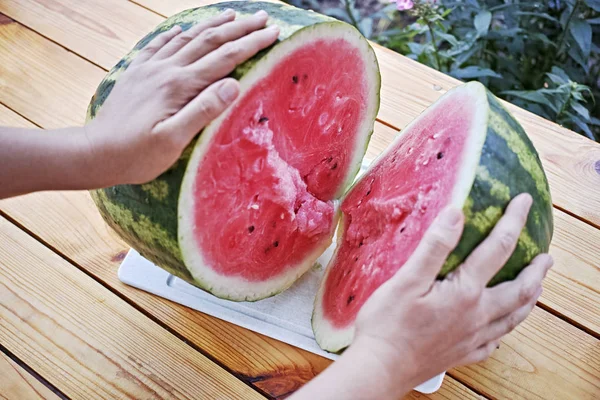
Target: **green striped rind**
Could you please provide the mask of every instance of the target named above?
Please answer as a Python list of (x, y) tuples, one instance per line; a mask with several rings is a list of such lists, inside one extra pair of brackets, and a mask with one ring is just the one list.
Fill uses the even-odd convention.
[(537, 151), (521, 126), (488, 90), (487, 99), (489, 104), (488, 125), (487, 132), (474, 182), (463, 208), (466, 219), (465, 228), (460, 242), (445, 264), (440, 274), (441, 279), (461, 264), (470, 252), (474, 250), (490, 232), (502, 215), (510, 200), (519, 194), (525, 192), (531, 194), (534, 200), (526, 225), (519, 238), (517, 247), (507, 263), (490, 282), (490, 286), (515, 278), (524, 267), (538, 254), (547, 252), (552, 238), (553, 228), (552, 202), (546, 176), (542, 167)]
[[(191, 143), (178, 162), (165, 173), (156, 179), (144, 185), (121, 185), (91, 192), (92, 197), (105, 221), (133, 248), (146, 258), (173, 274), (195, 284), (183, 261), (177, 238), (177, 204), (182, 180), (190, 155), (195, 143)], [(235, 9), (238, 18), (251, 15), (260, 10), (266, 10), (270, 16), (266, 25), (277, 25), (280, 29), (279, 43), (301, 29), (322, 23), (341, 24), (329, 17), (283, 4), (247, 1), (241, 2), (236, 1), (215, 4), (184, 11), (167, 19), (137, 43), (135, 47), (112, 68), (100, 84), (88, 107), (87, 114), (87, 122), (94, 118), (111, 91), (120, 74), (124, 72), (137, 55), (152, 39), (176, 25), (180, 25), (184, 31), (201, 21), (216, 15), (229, 8)], [(257, 62), (268, 54), (270, 49), (265, 49), (251, 59), (237, 67), (231, 76), (238, 79), (245, 75)]]

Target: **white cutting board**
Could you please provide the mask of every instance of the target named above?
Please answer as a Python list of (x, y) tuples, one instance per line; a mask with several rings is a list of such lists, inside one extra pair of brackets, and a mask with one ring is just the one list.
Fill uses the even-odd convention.
[[(311, 325), (314, 297), (316, 293), (324, 270), (315, 266), (291, 287), (278, 295), (256, 302), (236, 302), (220, 299), (172, 275), (141, 256), (132, 248), (120, 266), (118, 274), (122, 282), (218, 318), (333, 360), (340, 356), (322, 350), (315, 341)], [(441, 387), (445, 374), (441, 374), (415, 388), (419, 392), (428, 394), (437, 391)], [(335, 243), (335, 237), (333, 243), (317, 261), (318, 265), (325, 267), (333, 254)], [(365, 171), (371, 161), (364, 160), (359, 176)]]

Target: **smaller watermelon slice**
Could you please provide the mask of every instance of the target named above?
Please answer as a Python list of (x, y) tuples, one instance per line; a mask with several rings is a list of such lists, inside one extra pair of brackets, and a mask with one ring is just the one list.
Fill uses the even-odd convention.
[(324, 350), (340, 352), (350, 344), (354, 335), (354, 321), (361, 307), (374, 291), (402, 267), (413, 253), (429, 226), (441, 210), (450, 204), (463, 209), (466, 219), (465, 229), (459, 245), (450, 256), (439, 274), (441, 278), (458, 266), (491, 230), (512, 198), (523, 192), (531, 193), (534, 201), (527, 224), (520, 237), (517, 248), (509, 261), (489, 285), (514, 278), (537, 254), (548, 251), (553, 229), (552, 205), (546, 177), (535, 149), (520, 125), (480, 83), (472, 82), (450, 90), (405, 129), (348, 192), (341, 204), (342, 217), (340, 222), (336, 251), (327, 268), (315, 302), (313, 325), (316, 340)]

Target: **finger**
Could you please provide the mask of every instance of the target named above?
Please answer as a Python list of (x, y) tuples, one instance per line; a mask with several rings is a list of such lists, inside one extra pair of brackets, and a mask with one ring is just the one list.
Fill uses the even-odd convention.
[(197, 24), (181, 34), (174, 40), (164, 47), (154, 55), (153, 59), (158, 60), (165, 59), (176, 53), (187, 44), (194, 40), (196, 38), (203, 32), (208, 29), (222, 25), (235, 19), (235, 10), (229, 9), (222, 13)]
[(207, 29), (182, 48), (175, 56), (174, 61), (180, 65), (187, 65), (192, 63), (211, 52), (215, 50), (224, 44), (241, 38), (259, 29), (264, 28), (268, 16), (265, 11), (259, 11), (252, 16), (227, 23), (217, 27)]
[(496, 340), (487, 343), (479, 347), (467, 355), (458, 365), (467, 365), (479, 363), (484, 361), (488, 359), (491, 355), (499, 346), (501, 340)]
[(486, 343), (491, 341), (498, 340), (513, 330), (526, 319), (536, 305), (536, 301), (542, 293), (542, 287), (540, 286), (533, 295), (530, 301), (513, 312), (498, 319), (492, 322), (483, 334), (481, 344)]
[(203, 128), (216, 118), (236, 99), (239, 94), (239, 84), (235, 79), (227, 78), (213, 84), (203, 91), (174, 115), (156, 125), (154, 131), (159, 134), (174, 135), (172, 138), (183, 146), (187, 145)]
[(492, 278), (504, 265), (508, 260), (512, 254), (516, 246), (520, 234), (527, 220), (528, 213), (532, 203), (532, 197), (528, 194), (521, 194), (513, 199), (509, 204), (503, 216), (498, 222), (490, 234), (467, 258), (460, 268), (461, 274), (467, 276), (479, 285), (485, 286)]
[(414, 282), (414, 278), (407, 279), (407, 277), (414, 277), (423, 285), (417, 285), (427, 291), (431, 287), (449, 255), (459, 242), (463, 228), (464, 217), (462, 211), (456, 208), (446, 208), (440, 213), (436, 219), (430, 226), (424, 235), (416, 249), (405, 265), (400, 269), (398, 274), (392, 279), (398, 279), (398, 281), (405, 281), (409, 280)]
[(188, 66), (191, 76), (201, 76), (204, 81), (208, 84), (224, 77), (231, 73), (235, 67), (253, 56), (259, 51), (273, 44), (279, 35), (279, 28), (276, 26), (272, 26), (265, 29), (255, 31), (237, 40), (226, 43), (214, 51), (208, 54), (204, 57)]
[(490, 320), (492, 321), (507, 315), (537, 299), (536, 294), (541, 288), (542, 282), (548, 271), (553, 266), (553, 260), (551, 256), (547, 254), (542, 254), (535, 258), (519, 275), (514, 281), (505, 282), (494, 287), (485, 290), (483, 296), (484, 309), (488, 310), (490, 314)]
[(182, 29), (179, 25), (175, 25), (169, 30), (158, 35), (143, 48), (132, 62), (131, 66), (143, 63), (149, 59), (155, 54), (168, 44), (174, 38), (181, 33)]

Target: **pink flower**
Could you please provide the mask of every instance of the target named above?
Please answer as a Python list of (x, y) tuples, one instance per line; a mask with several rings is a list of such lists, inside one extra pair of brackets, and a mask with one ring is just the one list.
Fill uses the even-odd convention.
[(412, 0), (393, 0), (396, 4), (397, 8), (399, 11), (403, 11), (408, 10), (413, 8), (414, 4)]

